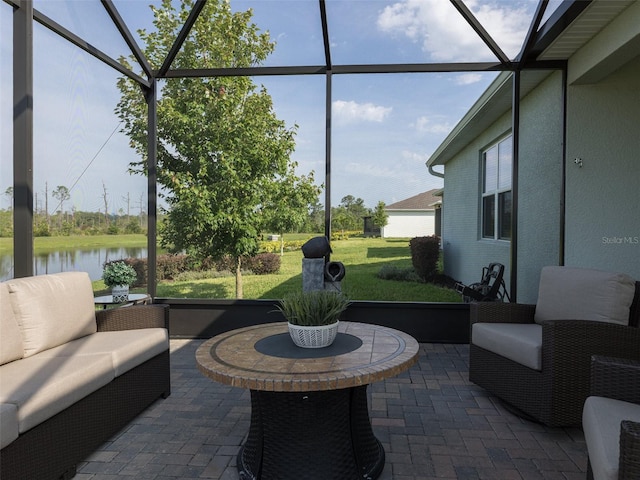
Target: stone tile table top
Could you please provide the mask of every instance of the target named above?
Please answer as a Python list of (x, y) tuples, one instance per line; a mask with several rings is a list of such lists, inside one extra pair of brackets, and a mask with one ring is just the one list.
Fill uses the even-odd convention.
[[(323, 391), (362, 386), (394, 376), (409, 368), (417, 361), (419, 345), (415, 339), (407, 334), (390, 328), (374, 325), (344, 321), (339, 324), (339, 333), (333, 346), (316, 349), (306, 349), (295, 346), (289, 336), (286, 322), (271, 323), (237, 329), (216, 336), (203, 343), (196, 352), (197, 366), (203, 374), (217, 382), (247, 389), (276, 392), (300, 392)], [(279, 342), (283, 348), (274, 350), (268, 346), (270, 342)]]

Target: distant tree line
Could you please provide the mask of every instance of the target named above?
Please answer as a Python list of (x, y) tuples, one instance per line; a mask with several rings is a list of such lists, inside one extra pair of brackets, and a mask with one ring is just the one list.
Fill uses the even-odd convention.
[[(45, 190), (34, 198), (34, 218), (33, 231), (35, 237), (81, 235), (93, 235), (108, 234), (113, 235), (124, 234), (146, 233), (147, 217), (140, 200), (137, 215), (130, 214), (129, 194), (125, 199), (127, 203), (126, 211), (121, 208), (117, 214), (108, 213), (108, 197), (106, 188), (103, 183), (103, 197), (105, 208), (104, 212), (91, 212), (79, 211), (73, 206), (69, 209), (65, 209), (65, 203), (71, 198), (69, 190), (66, 186), (58, 186), (49, 193), (49, 186), (45, 183)], [(13, 237), (13, 211), (10, 207), (5, 209), (0, 209), (0, 237)], [(13, 187), (8, 187), (3, 194), (8, 198), (10, 205), (13, 205)], [(55, 205), (51, 202), (52, 198), (56, 200)]]
[[(53, 214), (47, 214), (43, 206), (38, 202), (38, 208), (34, 213), (34, 236), (63, 236), (76, 235), (127, 234), (146, 233), (147, 219), (146, 213), (142, 209), (138, 215), (127, 214), (123, 209), (117, 214), (111, 214), (103, 212), (96, 212), (76, 211), (73, 207), (69, 210), (62, 210), (63, 203), (70, 199), (63, 194), (64, 199), (59, 209)], [(348, 195), (343, 197), (339, 205), (331, 208), (332, 232), (359, 231), (363, 230), (363, 217), (372, 216), (375, 226), (386, 226), (386, 216), (383, 202), (379, 202), (374, 209), (365, 206), (363, 199)], [(320, 234), (324, 232), (325, 212), (324, 205), (317, 201), (311, 205), (299, 226), (294, 226), (278, 233), (315, 233)], [(13, 237), (13, 215), (12, 208), (0, 209), (0, 237)], [(277, 233), (269, 229), (267, 222), (264, 228), (264, 232)], [(5, 191), (5, 195), (11, 196), (13, 190), (9, 188)]]

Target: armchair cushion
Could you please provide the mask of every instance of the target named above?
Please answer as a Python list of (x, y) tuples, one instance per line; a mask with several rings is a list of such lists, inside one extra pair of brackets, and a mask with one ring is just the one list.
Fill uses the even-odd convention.
[(534, 323), (527, 324), (495, 323), (474, 323), (472, 327), (472, 343), (477, 346), (523, 365), (532, 369), (540, 371), (542, 367), (541, 351), (542, 347), (542, 326)]
[(607, 322), (628, 325), (631, 305), (634, 297), (635, 289), (635, 281), (629, 275), (590, 269), (568, 267), (546, 266), (541, 271), (538, 300), (535, 312), (535, 322), (539, 323), (550, 320), (577, 319)]
[(589, 459), (595, 480), (618, 480), (620, 450), (619, 446), (620, 434), (620, 425), (623, 420), (629, 420), (640, 423), (640, 405), (603, 397), (591, 396), (586, 399), (583, 411), (583, 428), (588, 451)]

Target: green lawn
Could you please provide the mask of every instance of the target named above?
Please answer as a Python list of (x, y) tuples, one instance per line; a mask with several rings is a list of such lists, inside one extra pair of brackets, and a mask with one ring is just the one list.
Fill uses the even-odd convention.
[[(342, 282), (343, 291), (353, 300), (449, 302), (458, 302), (462, 299), (455, 291), (430, 284), (379, 279), (376, 275), (383, 265), (391, 264), (401, 268), (411, 268), (409, 239), (353, 238), (331, 242), (333, 253), (330, 260), (341, 262), (345, 265), (346, 275)], [(258, 275), (247, 274), (243, 276), (244, 299), (280, 299), (286, 292), (302, 288), (302, 251), (284, 252), (280, 271), (276, 274)], [(199, 280), (159, 282), (156, 296), (172, 298), (235, 298), (235, 277), (228, 277)], [(73, 248), (145, 247), (147, 238), (142, 235), (47, 237), (37, 237), (33, 248), (38, 252), (45, 252)], [(12, 248), (12, 238), (0, 238), (0, 253), (9, 253)], [(314, 235), (308, 234), (285, 234), (285, 241), (306, 240)], [(108, 292), (100, 279), (93, 284), (97, 295)]]
[[(147, 239), (145, 235), (141, 234), (126, 235), (66, 236), (38, 237), (34, 238), (34, 251), (37, 253), (45, 253), (54, 251), (74, 249), (134, 247), (147, 247)], [(0, 239), (0, 254), (7, 254), (13, 251), (13, 238), (8, 238), (4, 237)]]
[[(382, 266), (390, 263), (401, 268), (411, 268), (410, 252), (407, 239), (352, 238), (331, 242), (333, 253), (330, 260), (342, 262), (345, 266), (346, 275), (342, 282), (343, 291), (353, 300), (410, 301), (457, 302), (461, 301), (460, 295), (452, 290), (425, 283), (405, 282), (379, 279), (376, 275)], [(267, 275), (243, 275), (244, 299), (270, 299), (281, 298), (285, 293), (302, 287), (302, 252), (298, 251), (285, 252), (279, 273)], [(235, 298), (235, 277), (219, 278), (184, 282), (161, 282), (156, 290), (159, 297), (181, 298)], [(289, 236), (285, 236), (285, 240), (293, 240)]]

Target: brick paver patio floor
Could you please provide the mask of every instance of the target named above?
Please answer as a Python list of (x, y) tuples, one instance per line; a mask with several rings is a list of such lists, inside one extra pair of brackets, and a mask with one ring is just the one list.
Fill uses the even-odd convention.
[[(376, 435), (385, 447), (387, 461), (380, 480), (471, 479), (520, 480), (583, 480), (586, 476), (586, 450), (582, 432), (579, 428), (564, 429), (549, 428), (518, 418), (503, 408), (499, 401), (467, 380), (468, 345), (422, 344), (418, 365), (397, 377), (369, 386), (371, 419)], [(159, 400), (78, 467), (77, 480), (127, 478), (138, 480), (189, 479), (238, 479), (235, 457), (248, 430), (250, 415), (250, 397), (248, 391), (215, 383), (200, 374), (195, 365), (195, 352), (202, 340), (172, 340), (172, 395), (165, 400)]]

